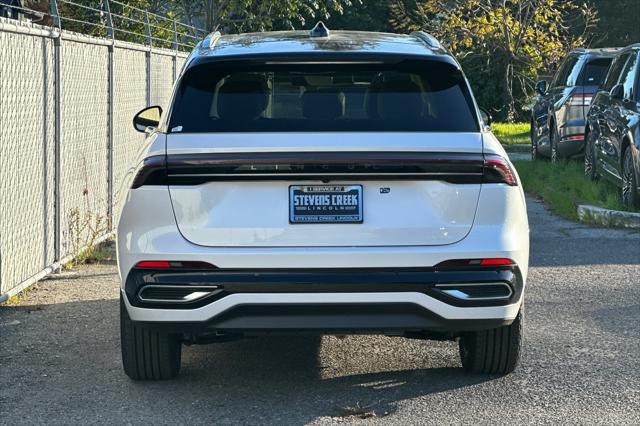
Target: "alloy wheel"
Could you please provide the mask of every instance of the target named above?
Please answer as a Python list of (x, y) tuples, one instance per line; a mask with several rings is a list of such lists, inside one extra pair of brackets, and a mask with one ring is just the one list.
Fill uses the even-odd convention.
[(595, 159), (594, 146), (592, 140), (591, 133), (587, 137), (587, 143), (585, 148), (584, 161), (584, 175), (592, 180), (596, 180), (595, 165)]
[(557, 163), (559, 159), (557, 145), (557, 136), (555, 127), (552, 128), (550, 144), (551, 146), (551, 151), (550, 158), (552, 163)]
[(637, 202), (635, 194), (636, 189), (635, 187), (636, 185), (634, 177), (633, 163), (633, 159), (631, 151), (631, 148), (627, 148), (624, 159), (622, 174), (622, 200), (624, 205), (629, 207), (633, 207)]
[(535, 127), (535, 123), (532, 122), (531, 127), (531, 132), (530, 136), (531, 142), (531, 160), (533, 161), (537, 160), (538, 156), (537, 145), (536, 131)]

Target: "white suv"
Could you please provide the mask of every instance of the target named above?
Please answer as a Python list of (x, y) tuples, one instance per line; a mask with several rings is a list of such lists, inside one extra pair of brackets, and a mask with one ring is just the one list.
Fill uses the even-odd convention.
[(212, 34), (197, 46), (181, 72), (167, 113), (155, 106), (139, 112), (133, 124), (148, 136), (138, 164), (128, 178), (118, 229), (118, 257), (121, 280), (121, 330), (124, 370), (132, 379), (166, 379), (179, 373), (182, 343), (207, 343), (268, 333), (377, 334), (418, 338), (459, 340), (462, 365), (470, 371), (503, 374), (513, 371), (519, 359), (522, 335), (522, 302), (528, 264), (528, 225), (524, 197), (517, 176), (502, 147), (488, 129), (458, 63), (427, 33), (404, 35), (356, 32), (331, 32), (319, 24), (313, 32), (284, 32), (223, 36)]

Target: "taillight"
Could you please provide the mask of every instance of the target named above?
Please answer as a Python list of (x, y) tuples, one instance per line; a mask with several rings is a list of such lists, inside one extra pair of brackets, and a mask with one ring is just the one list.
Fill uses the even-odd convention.
[(435, 267), (438, 268), (446, 268), (466, 266), (514, 266), (515, 262), (511, 259), (507, 258), (483, 258), (479, 259), (459, 259), (449, 260), (438, 263)]
[(567, 103), (567, 104), (571, 106), (589, 106), (592, 100), (593, 96), (592, 94), (575, 93), (571, 95), (570, 96)]
[(215, 269), (215, 266), (206, 262), (194, 261), (175, 261), (153, 260), (146, 261), (141, 261), (137, 263), (134, 267), (144, 269), (167, 269), (172, 268), (195, 269)]
[(508, 162), (503, 157), (496, 155), (486, 155), (484, 160), (483, 175), (483, 183), (504, 183), (511, 186), (517, 186), (518, 184), (516, 176)]
[(148, 268), (152, 269), (169, 268), (170, 266), (170, 262), (166, 261), (139, 261), (135, 266), (135, 267), (140, 268)]
[(481, 259), (480, 264), (482, 266), (497, 266), (512, 265), (514, 264), (513, 260), (506, 258), (487, 258), (485, 259)]
[(162, 155), (145, 158), (143, 164), (138, 171), (132, 183), (131, 188), (134, 189), (138, 188), (144, 185), (158, 185), (166, 183), (166, 156)]

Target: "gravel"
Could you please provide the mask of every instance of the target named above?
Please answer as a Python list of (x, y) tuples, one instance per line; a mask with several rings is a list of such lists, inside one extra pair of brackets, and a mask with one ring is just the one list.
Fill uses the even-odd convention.
[(318, 424), (352, 422), (402, 424), (501, 423), (640, 424), (640, 233), (631, 231), (592, 228), (560, 219), (547, 212), (540, 202), (529, 199), (529, 213), (532, 230), (531, 264), (526, 296), (525, 357), (516, 372), (505, 377), (470, 375), (461, 370), (456, 344), (374, 336), (258, 338), (206, 346), (186, 347), (183, 353), (183, 369), (178, 380), (140, 384), (129, 380), (121, 370), (118, 323), (118, 277), (114, 265), (87, 265), (39, 283), (18, 306), (0, 306), (0, 424), (290, 424)]

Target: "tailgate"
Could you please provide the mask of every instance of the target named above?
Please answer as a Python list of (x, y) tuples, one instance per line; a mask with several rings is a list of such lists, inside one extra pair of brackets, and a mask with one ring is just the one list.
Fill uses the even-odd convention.
[[(167, 141), (167, 158), (170, 192), (178, 227), (185, 238), (198, 245), (221, 247), (283, 247), (444, 245), (462, 240), (472, 228), (481, 185), (482, 145), (479, 133), (377, 133), (342, 133), (224, 134), (169, 134)], [(334, 210), (353, 208), (358, 212), (358, 216), (329, 214)], [(312, 222), (296, 222), (309, 208), (313, 214)]]

